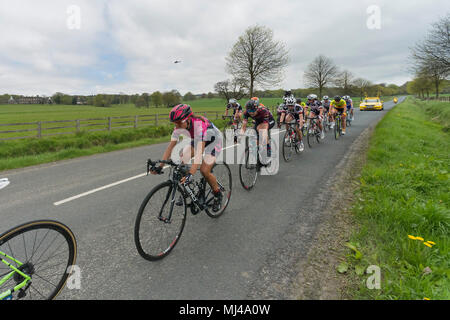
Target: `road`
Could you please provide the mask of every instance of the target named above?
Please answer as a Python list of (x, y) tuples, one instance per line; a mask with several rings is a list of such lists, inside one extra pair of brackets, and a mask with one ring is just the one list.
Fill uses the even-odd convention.
[(310, 148), (306, 146), (304, 153), (286, 164), (281, 155), (278, 175), (259, 177), (255, 188), (248, 193), (240, 186), (237, 165), (232, 165), (233, 191), (230, 204), (222, 217), (213, 220), (203, 213), (193, 217), (188, 211), (187, 222), (180, 241), (168, 257), (158, 262), (149, 262), (140, 257), (135, 248), (133, 234), (135, 218), (139, 207), (147, 193), (168, 176), (144, 176), (147, 158), (160, 158), (167, 144), (152, 145), (4, 172), (0, 176), (9, 178), (11, 184), (0, 192), (0, 233), (18, 224), (31, 220), (45, 218), (56, 219), (68, 225), (76, 235), (78, 246), (77, 264), (81, 271), (81, 289), (63, 290), (58, 299), (229, 299), (288, 298), (284, 292), (290, 279), (298, 272), (294, 267), (305, 255), (312, 239), (325, 214), (318, 209), (314, 200), (334, 168), (344, 156), (352, 143), (369, 124), (381, 118), (394, 105), (391, 101), (385, 103), (385, 112), (362, 112), (355, 110), (355, 120), (345, 136), (336, 141), (330, 132), (320, 145)]

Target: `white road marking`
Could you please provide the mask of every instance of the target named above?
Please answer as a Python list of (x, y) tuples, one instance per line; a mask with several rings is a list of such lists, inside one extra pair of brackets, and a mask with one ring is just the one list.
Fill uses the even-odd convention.
[[(60, 205), (80, 198), (106, 189), (135, 179), (137, 179), (147, 175), (147, 173), (143, 173), (129, 178), (112, 183), (92, 190), (79, 194), (63, 200), (55, 202), (54, 203), (55, 207)], [(235, 144), (221, 149), (224, 150), (233, 147), (237, 146), (237, 144)], [(162, 168), (165, 169), (171, 167), (167, 165)]]

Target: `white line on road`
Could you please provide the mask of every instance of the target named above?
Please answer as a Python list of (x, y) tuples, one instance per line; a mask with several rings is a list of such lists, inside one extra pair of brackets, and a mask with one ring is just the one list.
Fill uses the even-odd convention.
[[(54, 203), (55, 207), (60, 205), (80, 198), (94, 193), (100, 191), (104, 190), (111, 187), (127, 182), (147, 175), (147, 173), (143, 173), (135, 176), (106, 185), (86, 192), (79, 194), (63, 200)], [(222, 149), (223, 150), (233, 147), (234, 147), (238, 144), (233, 144), (235, 145), (232, 145)], [(166, 169), (170, 166), (166, 166), (162, 169)]]

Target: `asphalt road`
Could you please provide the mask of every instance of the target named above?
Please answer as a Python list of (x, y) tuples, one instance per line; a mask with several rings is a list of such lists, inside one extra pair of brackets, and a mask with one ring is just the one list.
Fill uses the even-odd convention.
[(305, 256), (311, 240), (325, 214), (318, 209), (315, 200), (333, 169), (344, 156), (352, 143), (369, 124), (383, 116), (394, 105), (391, 101), (385, 103), (385, 111), (361, 112), (355, 109), (355, 120), (345, 136), (336, 141), (330, 132), (320, 145), (310, 148), (306, 146), (305, 152), (286, 164), (281, 155), (278, 175), (260, 176), (254, 189), (247, 193), (239, 184), (238, 165), (232, 165), (233, 191), (227, 211), (218, 219), (212, 219), (203, 213), (193, 217), (188, 210), (187, 222), (180, 241), (170, 255), (158, 262), (149, 262), (139, 256), (135, 247), (133, 235), (135, 218), (139, 207), (147, 193), (168, 176), (144, 176), (146, 160), (160, 158), (167, 144), (153, 145), (10, 171), (1, 172), (0, 177), (8, 177), (12, 183), (0, 192), (0, 233), (18, 224), (41, 218), (56, 219), (68, 225), (76, 235), (78, 246), (77, 264), (81, 271), (81, 289), (63, 290), (58, 299), (242, 299), (289, 298), (286, 294), (290, 279), (298, 272), (294, 266)]

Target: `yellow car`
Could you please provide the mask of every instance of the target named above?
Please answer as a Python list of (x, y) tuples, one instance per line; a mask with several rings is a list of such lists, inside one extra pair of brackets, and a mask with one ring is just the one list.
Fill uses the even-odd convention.
[(366, 97), (365, 99), (361, 101), (360, 106), (360, 111), (372, 110), (376, 110), (380, 111), (383, 110), (383, 101), (378, 97)]

